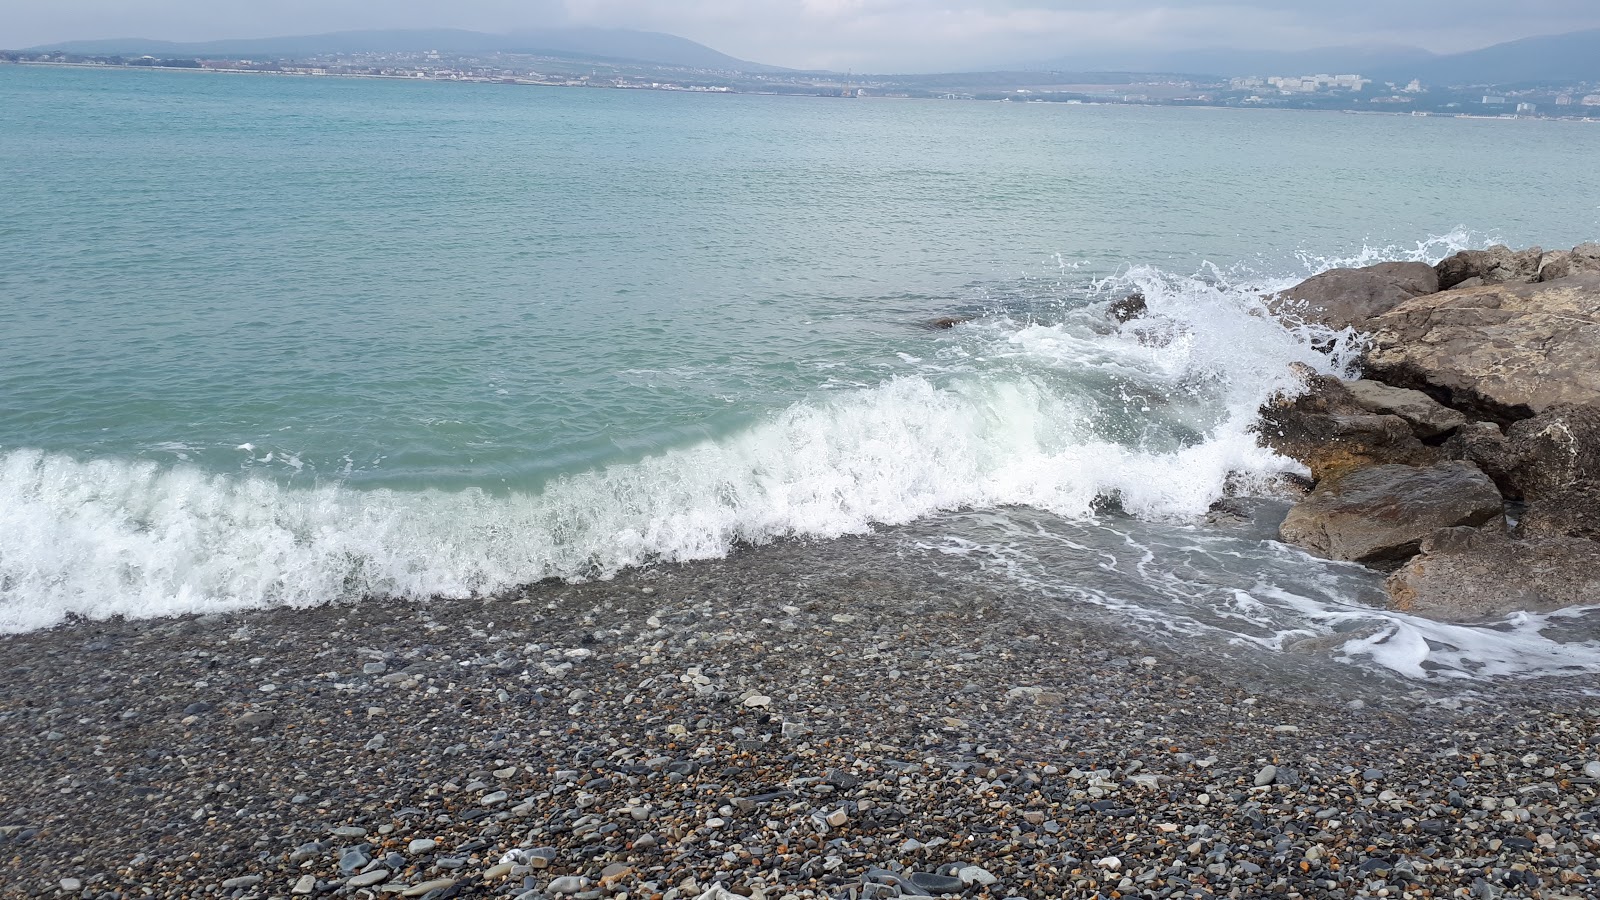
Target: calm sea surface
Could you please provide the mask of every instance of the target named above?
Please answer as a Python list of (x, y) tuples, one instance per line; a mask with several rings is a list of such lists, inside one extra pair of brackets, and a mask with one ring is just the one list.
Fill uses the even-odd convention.
[[(1034, 104), (811, 99), (0, 66), (0, 625), (12, 630), (50, 625), (69, 613), (151, 615), (380, 593), (474, 595), (545, 577), (600, 577), (626, 566), (723, 554), (740, 542), (908, 525), (926, 553), (1023, 554), (1009, 575), (1171, 623), (1204, 616), (1169, 606), (1185, 588), (1151, 572), (1098, 584), (1059, 576), (1063, 550), (1030, 545), (1042, 531), (1078, 547), (1190, 541), (1197, 572), (1245, 549), (1262, 559), (1218, 580), (1217, 602), (1273, 606), (1246, 638), (1267, 647), (1345, 627), (1326, 616), (1371, 598), (1372, 579), (1245, 537), (1207, 534), (1193, 526), (1232, 471), (1263, 476), (1284, 469), (1247, 436), (1254, 409), (1298, 359), (1332, 370), (1294, 333), (1249, 313), (1257, 293), (1338, 262), (1431, 257), (1492, 240), (1563, 247), (1600, 236), (1600, 130), (1584, 124)], [(1139, 286), (1157, 314), (1143, 332), (1109, 327), (1103, 302)], [(1600, 644), (1568, 641), (1546, 669), (1592, 665)], [(936, 333), (917, 324), (952, 313), (974, 321)], [(1450, 665), (1497, 671), (1480, 647)], [(1551, 644), (1547, 625), (1530, 623), (1519, 639)], [(1123, 513), (1095, 514), (1102, 496), (1120, 496)], [(1378, 623), (1397, 642), (1412, 624)]]

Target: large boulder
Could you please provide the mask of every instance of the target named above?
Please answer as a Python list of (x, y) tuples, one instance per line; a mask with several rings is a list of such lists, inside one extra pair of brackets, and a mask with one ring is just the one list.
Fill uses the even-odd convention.
[(1541, 248), (1535, 247), (1522, 251), (1514, 251), (1503, 245), (1496, 245), (1484, 250), (1465, 250), (1443, 260), (1435, 267), (1439, 290), (1449, 290), (1470, 281), (1477, 284), (1529, 283), (1538, 280), (1544, 254)]
[(1516, 611), (1545, 611), (1600, 602), (1600, 543), (1569, 537), (1517, 540), (1499, 531), (1460, 527), (1439, 531), (1423, 541), (1420, 553), (1387, 579), (1386, 586), (1395, 609), (1433, 618), (1461, 622), (1494, 620)]
[(1443, 452), (1420, 442), (1409, 422), (1395, 415), (1377, 415), (1362, 407), (1343, 383), (1333, 378), (1302, 371), (1306, 389), (1297, 396), (1276, 398), (1263, 407), (1256, 429), (1264, 445), (1307, 466), (1313, 478), (1318, 481), (1350, 469), (1389, 463), (1424, 466), (1443, 459)]
[(1400, 417), (1408, 423), (1419, 439), (1432, 440), (1446, 436), (1467, 423), (1467, 418), (1462, 413), (1444, 406), (1426, 394), (1412, 389), (1394, 387), (1377, 381), (1362, 379), (1343, 382), (1354, 401), (1369, 412), (1379, 415), (1391, 415)]
[(1424, 263), (1400, 263), (1396, 262), (1351, 269), (1334, 269), (1318, 274), (1296, 286), (1269, 297), (1267, 306), (1275, 313), (1288, 315), (1337, 330), (1349, 327), (1364, 330), (1371, 319), (1414, 297), (1439, 291), (1438, 277), (1435, 268)]
[(1549, 408), (1534, 417), (1514, 423), (1506, 435), (1512, 468), (1511, 479), (1521, 495), (1532, 501), (1560, 493), (1576, 482), (1600, 476), (1600, 405), (1560, 404)]
[(1503, 501), (1492, 481), (1472, 464), (1447, 460), (1429, 467), (1386, 465), (1347, 471), (1320, 482), (1306, 499), (1292, 507), (1280, 530), (1282, 539), (1326, 558), (1377, 565), (1401, 563), (1417, 552), (1424, 538), (1438, 530), (1455, 526), (1479, 526), (1499, 522), (1503, 525)]
[(1387, 383), (1419, 389), (1468, 414), (1507, 423), (1529, 417), (1560, 403), (1600, 403), (1600, 274), (1580, 274), (1545, 283), (1467, 288), (1413, 298), (1374, 320), (1374, 344), (1366, 355), (1367, 374)]
[(1600, 243), (1589, 242), (1578, 246), (1569, 251), (1557, 251), (1547, 252), (1541, 260), (1538, 276), (1538, 281), (1549, 282), (1577, 274), (1590, 273), (1600, 273)]
[(1521, 499), (1521, 491), (1516, 487), (1513, 475), (1515, 464), (1508, 441), (1500, 426), (1492, 422), (1472, 422), (1460, 428), (1445, 441), (1441, 448), (1448, 458), (1472, 462), (1491, 477), (1506, 498)]
[(1524, 512), (1515, 531), (1519, 536), (1528, 538), (1567, 537), (1600, 541), (1600, 480), (1592, 478), (1572, 482), (1531, 502)]

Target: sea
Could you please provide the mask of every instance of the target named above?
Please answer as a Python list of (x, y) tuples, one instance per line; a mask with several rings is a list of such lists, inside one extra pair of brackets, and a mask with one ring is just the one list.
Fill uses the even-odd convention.
[[(1260, 296), (1333, 266), (1436, 258), (1490, 242), (1563, 248), (1600, 237), (1599, 131), (1593, 124), (1152, 107), (785, 97), (11, 65), (0, 70), (0, 630), (14, 634), (82, 619), (159, 617), (398, 596), (439, 603), (502, 594), (545, 579), (597, 580), (793, 541), (822, 556), (838, 540), (873, 540), (886, 573), (907, 565), (1006, 586), (1020, 599), (1178, 643), (1270, 658), (1315, 654), (1337, 666), (1420, 682), (1485, 682), (1600, 673), (1600, 607), (1455, 626), (1384, 610), (1380, 573), (1314, 558), (1273, 540), (1274, 483), (1298, 466), (1260, 447), (1251, 429), (1263, 400), (1295, 386), (1292, 364), (1348, 375), (1357, 340), (1264, 316)], [(1119, 327), (1106, 307), (1138, 290), (1150, 315)], [(1207, 513), (1226, 496), (1260, 497), (1242, 521)]]

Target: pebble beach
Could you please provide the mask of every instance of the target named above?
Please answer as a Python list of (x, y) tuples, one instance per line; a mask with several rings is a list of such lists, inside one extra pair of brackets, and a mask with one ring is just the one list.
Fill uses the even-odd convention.
[(1331, 677), (1276, 677), (1249, 657), (1182, 651), (933, 574), (913, 559), (890, 578), (855, 555), (870, 539), (778, 543), (712, 562), (653, 567), (594, 584), (543, 583), (491, 601), (388, 601), (139, 621), (81, 622), (0, 640), (0, 895), (7, 897), (406, 897), (633, 898), (1148, 897), (1593, 897), (1600, 882), (1600, 698), (1576, 679), (1439, 688)]

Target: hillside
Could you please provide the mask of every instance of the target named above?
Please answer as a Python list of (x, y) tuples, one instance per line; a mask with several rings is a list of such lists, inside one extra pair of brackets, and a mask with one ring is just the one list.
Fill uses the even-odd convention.
[(601, 28), (558, 28), (499, 34), (447, 29), (355, 31), (313, 35), (184, 43), (133, 38), (73, 41), (28, 48), (30, 52), (57, 51), (81, 55), (226, 56), (284, 58), (347, 53), (409, 53), (435, 50), (444, 54), (484, 54), (500, 52), (636, 61), (661, 65), (754, 72), (780, 71), (775, 67), (740, 60), (684, 38), (663, 33)]

